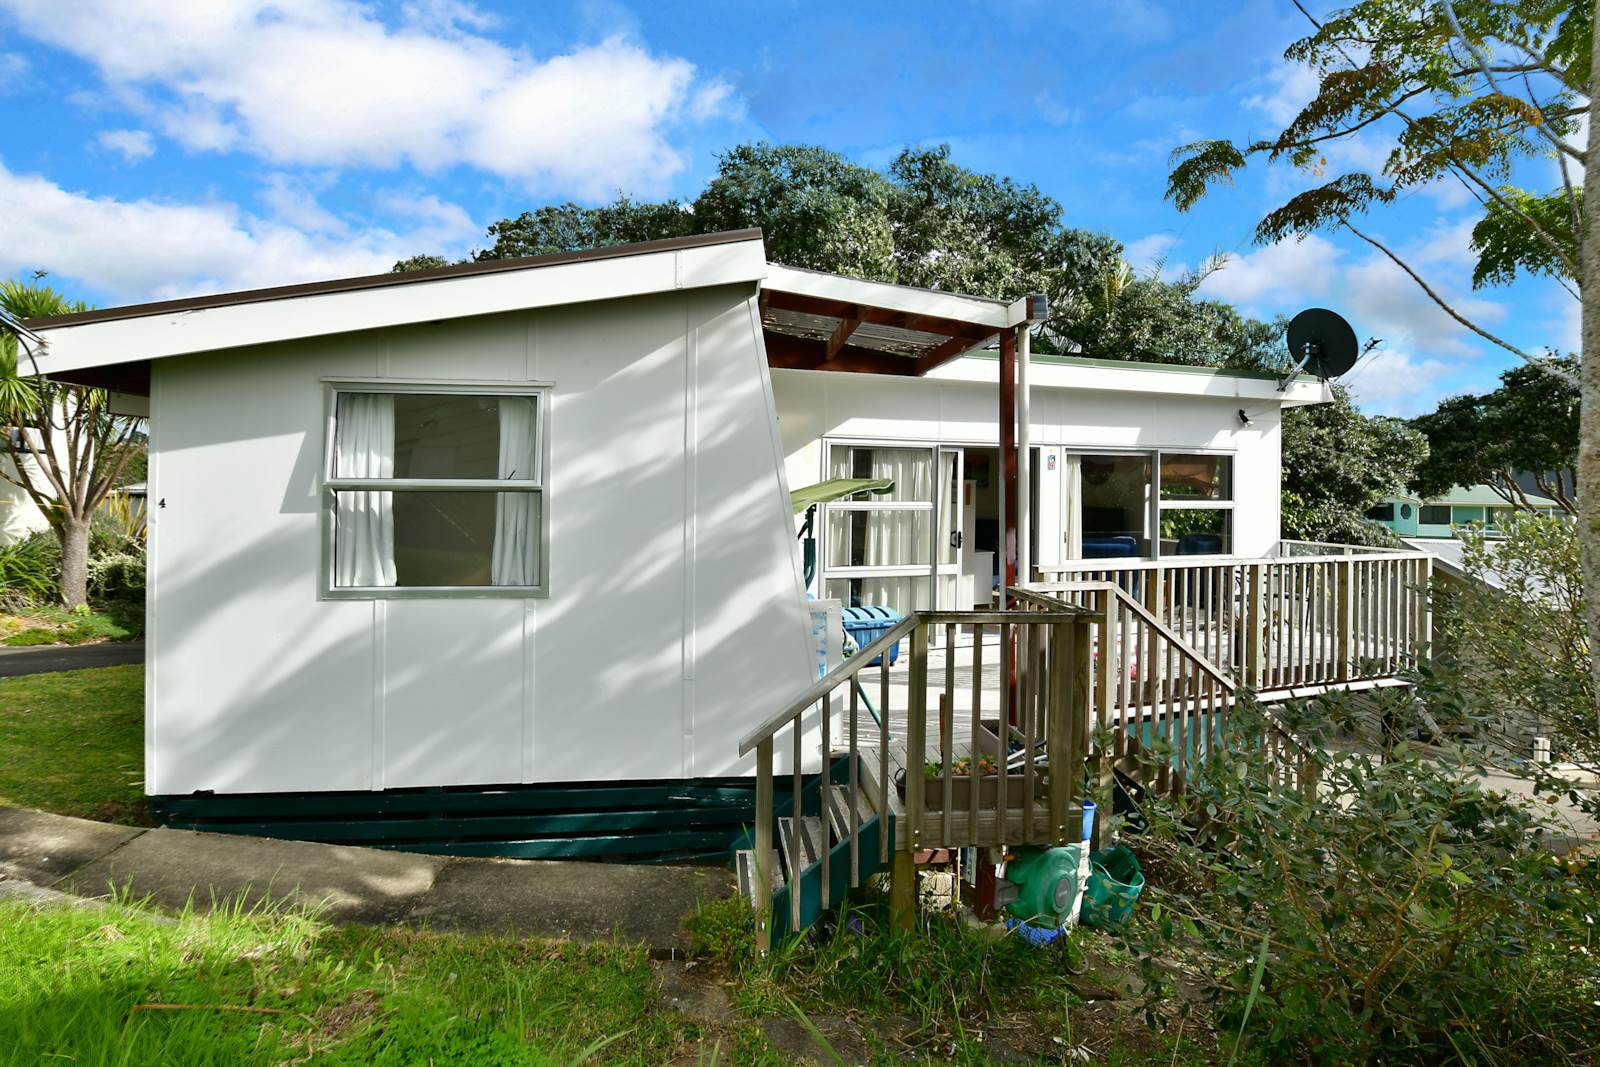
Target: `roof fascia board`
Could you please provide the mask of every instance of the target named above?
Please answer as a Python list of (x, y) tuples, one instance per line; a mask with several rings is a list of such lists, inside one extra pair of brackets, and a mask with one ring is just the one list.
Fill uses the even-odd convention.
[[(1082, 390), (1211, 397), (1274, 402), (1288, 408), (1331, 401), (1331, 388), (1317, 380), (1296, 380), (1281, 392), (1273, 381), (1219, 372), (1172, 374), (1159, 367), (1128, 366), (1124, 367), (1080, 366), (1035, 362), (1031, 368), (1031, 386)], [(998, 382), (998, 360), (979, 358), (960, 358), (929, 372), (928, 379), (993, 384)]]
[(762, 240), (753, 239), (709, 246), (436, 279), (409, 284), (319, 294), (40, 329), (47, 347), (38, 364), (46, 375), (85, 368), (359, 331), (621, 298), (716, 285), (758, 282), (768, 273)]
[(975, 323), (1000, 331), (1013, 323), (1009, 320), (1010, 310), (1004, 302), (966, 295), (856, 279), (771, 264), (768, 269), (764, 288), (816, 297), (822, 299), (885, 308), (910, 314)]

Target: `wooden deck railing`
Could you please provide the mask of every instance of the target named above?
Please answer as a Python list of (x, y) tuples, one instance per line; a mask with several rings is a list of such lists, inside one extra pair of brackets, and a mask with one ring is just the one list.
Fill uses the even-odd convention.
[[(1044, 580), (1027, 588), (1048, 592), (1053, 585), (1087, 581), (1112, 583), (1206, 659), (1225, 670), (1236, 683), (1262, 693), (1391, 681), (1416, 661), (1432, 637), (1428, 592), (1432, 558), (1424, 553), (1369, 551), (1351, 547), (1286, 542), (1286, 550), (1297, 554), (1265, 559), (1086, 560), (1036, 569)], [(1348, 554), (1329, 554), (1350, 547)]]
[[(842, 841), (820, 849), (821, 908), (832, 906), (831, 852), (848, 842), (849, 886), (859, 885), (863, 866), (859, 849), (863, 794), (876, 817), (897, 822), (893, 834), (879, 832), (879, 862), (889, 861), (891, 849), (909, 853), (932, 848), (1067, 843), (1081, 834), (1083, 771), (1090, 741), (1089, 697), (1093, 655), (1089, 611), (1063, 603), (1053, 611), (915, 612), (827, 675), (740, 741), (740, 755), (756, 755), (757, 792), (754, 843), (759, 944), (764, 950), (770, 942), (777, 850), (774, 794), (779, 745), (787, 751), (791, 811), (800, 816), (807, 778), (818, 773), (824, 786), (834, 781), (836, 764), (845, 763), (842, 818), (827, 787), (816, 791), (823, 826), (840, 825)], [(803, 864), (798, 834), (786, 844), (791, 888)], [(789, 930), (802, 928), (802, 893), (788, 892)], [(891, 670), (887, 650), (901, 639), (909, 644), (909, 663)], [(875, 716), (862, 716), (859, 705), (865, 693), (876, 692)], [(994, 774), (984, 774), (983, 755), (993, 758)], [(892, 780), (904, 771), (903, 800)]]
[[(1222, 737), (1236, 702), (1237, 684), (1232, 676), (1208, 657), (1206, 650), (1165, 624), (1120, 585), (1104, 581), (1042, 584), (1013, 593), (1025, 610), (1048, 612), (1077, 608), (1091, 612), (1090, 638), (1095, 650), (1091, 664), (1094, 737), (1089, 764), (1095, 769), (1097, 802), (1109, 802), (1113, 766), (1137, 775), (1140, 755), (1158, 751), (1153, 777), (1141, 783), (1163, 794), (1181, 794), (1185, 775), (1209, 756)], [(1316, 789), (1322, 761), (1265, 710), (1263, 745), (1272, 769), (1271, 787), (1302, 792)]]

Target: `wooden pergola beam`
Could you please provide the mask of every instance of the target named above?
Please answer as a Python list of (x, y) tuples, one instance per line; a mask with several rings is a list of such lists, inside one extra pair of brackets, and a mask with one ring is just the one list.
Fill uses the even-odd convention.
[(994, 327), (983, 324), (904, 312), (764, 288), (762, 292), (763, 307), (840, 319), (856, 319), (862, 322), (895, 327), (951, 337), (967, 337), (976, 340), (986, 339), (995, 333)]
[(826, 343), (826, 360), (833, 360), (845, 346), (851, 336), (862, 321), (859, 317), (844, 318)]
[(828, 341), (801, 339), (764, 330), (764, 338), (769, 366), (774, 368), (835, 371), (904, 376), (919, 376), (921, 360), (895, 356), (855, 346), (845, 345), (832, 356), (828, 356)]

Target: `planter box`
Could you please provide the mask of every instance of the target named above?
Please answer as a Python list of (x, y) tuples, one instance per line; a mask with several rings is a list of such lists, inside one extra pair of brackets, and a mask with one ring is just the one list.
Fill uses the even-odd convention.
[[(999, 775), (984, 775), (977, 779), (979, 811), (990, 811), (999, 808), (1000, 780)], [(952, 779), (951, 788), (953, 811), (970, 811), (972, 782), (968, 775), (957, 775)], [(1028, 806), (1025, 780), (1019, 775), (1012, 775), (1006, 780), (1005, 808), (1020, 809)], [(926, 779), (924, 794), (926, 811), (943, 811), (945, 807), (945, 786), (942, 778)], [(1048, 781), (1046, 775), (1036, 770), (1034, 782), (1034, 800), (1045, 800), (1048, 795)]]

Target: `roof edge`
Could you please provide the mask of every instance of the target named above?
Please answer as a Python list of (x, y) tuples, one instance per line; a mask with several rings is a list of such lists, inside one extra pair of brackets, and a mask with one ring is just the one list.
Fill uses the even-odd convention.
[(386, 273), (295, 284), (130, 305), (25, 320), (25, 325), (34, 329), (53, 329), (172, 313), (265, 302), (307, 296), (350, 292), (471, 276), (540, 268), (578, 262), (594, 261), (760, 240), (763, 232), (758, 228), (745, 229), (529, 257), (477, 261), (415, 271)]

